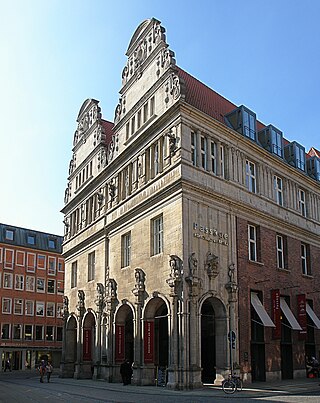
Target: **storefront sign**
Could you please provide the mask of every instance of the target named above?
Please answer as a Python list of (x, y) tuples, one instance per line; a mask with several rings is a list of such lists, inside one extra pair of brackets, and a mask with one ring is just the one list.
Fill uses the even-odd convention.
[(271, 293), (272, 304), (273, 320), (274, 325), (275, 323), (275, 327), (273, 330), (273, 338), (276, 339), (280, 339), (281, 337), (281, 318), (280, 297), (280, 291), (278, 290), (272, 290)]
[(145, 321), (144, 324), (144, 362), (147, 363), (153, 363), (154, 361), (154, 322), (152, 321)]
[(115, 343), (116, 347), (115, 356), (115, 361), (119, 362), (119, 361), (123, 362), (125, 358), (124, 343), (124, 325), (119, 325), (117, 324), (115, 328)]
[(92, 357), (91, 356), (91, 348), (92, 334), (92, 330), (90, 329), (84, 329), (83, 338), (83, 360), (86, 361), (91, 361)]
[(227, 233), (224, 233), (215, 228), (211, 228), (207, 226), (199, 225), (200, 224), (194, 222), (193, 225), (193, 232), (194, 230), (193, 236), (200, 239), (203, 239), (209, 242), (221, 244), (226, 246), (229, 244), (228, 241), (229, 237)]
[(305, 294), (299, 294), (301, 295), (297, 295), (298, 315), (298, 321), (302, 329), (302, 330), (299, 331), (299, 339), (301, 340), (305, 340), (307, 335), (307, 322), (306, 303), (306, 299)]

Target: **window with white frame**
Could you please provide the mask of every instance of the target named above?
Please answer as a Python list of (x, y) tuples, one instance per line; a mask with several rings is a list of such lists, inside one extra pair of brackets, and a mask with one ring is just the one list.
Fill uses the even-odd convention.
[(283, 269), (285, 268), (284, 257), (284, 241), (283, 236), (279, 235), (277, 235), (276, 238), (277, 256), (277, 267), (281, 269)]
[(22, 337), (22, 325), (20, 324), (13, 324), (13, 339), (18, 340), (20, 340)]
[(46, 338), (45, 336), (46, 341), (53, 341), (54, 339), (54, 327), (50, 325), (51, 326), (46, 326)]
[(59, 258), (58, 261), (58, 272), (64, 272), (64, 260)]
[(37, 267), (38, 269), (42, 269), (45, 270), (46, 268), (46, 257), (47, 256), (38, 254), (37, 259)]
[(95, 251), (94, 251), (88, 254), (88, 281), (90, 281), (94, 280), (95, 276)]
[(51, 275), (55, 275), (56, 273), (56, 258), (54, 257), (49, 256), (48, 259), (48, 274)]
[(207, 170), (207, 138), (201, 135), (200, 138), (200, 145), (201, 163), (201, 167), (206, 170)]
[(309, 257), (309, 247), (307, 244), (303, 243), (301, 243), (301, 258), (302, 274), (307, 275), (311, 275), (311, 271)]
[(55, 303), (53, 302), (47, 302), (46, 307), (46, 316), (49, 317), (54, 317), (55, 315)]
[(217, 172), (217, 160), (216, 156), (217, 150), (217, 146), (215, 142), (211, 141), (210, 143), (211, 147), (211, 166), (212, 172), (216, 174)]
[(44, 306), (45, 306), (44, 302), (42, 302), (36, 301), (36, 316), (42, 316), (43, 318), (44, 314)]
[(57, 280), (57, 294), (63, 295), (64, 293), (64, 281), (62, 280)]
[(279, 176), (274, 176), (274, 185), (275, 199), (278, 205), (283, 206), (283, 183), (282, 178), (278, 177)]
[(56, 281), (53, 279), (48, 279), (47, 282), (47, 293), (50, 294), (55, 294), (56, 290), (55, 284), (56, 286)]
[(225, 178), (225, 162), (224, 149), (223, 145), (220, 145), (220, 173), (221, 177)]
[(305, 191), (301, 189), (299, 189), (298, 192), (298, 203), (300, 214), (305, 217), (306, 217), (306, 202)]
[(35, 290), (35, 277), (33, 276), (26, 276), (26, 288), (25, 286), (26, 291), (34, 292)]
[(2, 300), (2, 313), (5, 314), (11, 314), (12, 310), (12, 300), (11, 298), (3, 297)]
[(59, 303), (57, 303), (56, 313), (56, 317), (59, 318), (63, 318), (63, 304)]
[(5, 239), (11, 241), (15, 240), (14, 239), (14, 231), (12, 230), (6, 229), (5, 232)]
[(246, 185), (247, 189), (251, 192), (256, 193), (256, 168), (254, 163), (248, 160), (246, 160)]
[(36, 262), (36, 254), (32, 253), (27, 253), (27, 271), (30, 272), (35, 272)]
[(37, 281), (37, 292), (44, 293), (45, 291), (45, 279), (43, 278), (39, 278), (38, 276)]
[(73, 288), (77, 287), (77, 261), (76, 261), (72, 263), (71, 268), (71, 288)]
[(17, 250), (16, 253), (16, 266), (18, 266), (23, 267), (25, 264), (25, 252)]
[(35, 340), (43, 340), (43, 326), (41, 325), (36, 325), (35, 328)]
[(3, 288), (5, 288), (12, 289), (13, 287), (13, 275), (10, 273), (8, 273), (4, 272), (3, 275)]
[(62, 341), (63, 339), (63, 328), (61, 326), (57, 326), (56, 329), (56, 341)]
[(192, 163), (195, 167), (197, 164), (197, 134), (195, 132), (191, 132), (191, 155)]
[(16, 274), (15, 277), (15, 289), (18, 290), (23, 290), (24, 288), (24, 275), (20, 274)]
[(14, 301), (14, 314), (17, 315), (22, 315), (23, 313), (23, 301), (24, 300), (20, 299), (15, 298)]
[(121, 239), (122, 243), (122, 267), (125, 267), (130, 266), (131, 256), (131, 233), (126, 233), (128, 234), (123, 235)]
[(1, 339), (8, 340), (10, 339), (10, 336), (11, 324), (2, 324), (1, 327)]
[(152, 254), (154, 255), (159, 254), (163, 252), (163, 216), (161, 215), (151, 221), (152, 236), (153, 244), (153, 249)]
[(24, 339), (30, 341), (33, 339), (33, 325), (27, 325), (27, 323), (24, 327)]
[(14, 261), (14, 250), (8, 249), (6, 248), (4, 251), (4, 268), (9, 269), (13, 269)]
[(25, 303), (25, 315), (30, 316), (34, 316), (34, 301), (32, 300), (26, 300)]
[(253, 261), (257, 261), (257, 230), (256, 226), (252, 225), (248, 225), (248, 246), (249, 260)]

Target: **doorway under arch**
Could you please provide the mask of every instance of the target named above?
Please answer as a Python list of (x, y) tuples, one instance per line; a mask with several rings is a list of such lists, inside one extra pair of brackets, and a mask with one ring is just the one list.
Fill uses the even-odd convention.
[(115, 328), (115, 339), (116, 344), (115, 355), (115, 362), (121, 362), (125, 360), (125, 359), (130, 361), (132, 364), (134, 355), (134, 335), (133, 314), (132, 310), (129, 305), (125, 304), (119, 308), (116, 315)]

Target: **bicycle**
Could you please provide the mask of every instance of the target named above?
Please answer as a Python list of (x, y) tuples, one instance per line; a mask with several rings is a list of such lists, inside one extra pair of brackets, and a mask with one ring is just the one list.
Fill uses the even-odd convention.
[(224, 392), (228, 394), (232, 394), (236, 392), (237, 391), (242, 391), (243, 385), (243, 383), (239, 376), (238, 376), (234, 374), (229, 374), (228, 378), (222, 381), (222, 388)]

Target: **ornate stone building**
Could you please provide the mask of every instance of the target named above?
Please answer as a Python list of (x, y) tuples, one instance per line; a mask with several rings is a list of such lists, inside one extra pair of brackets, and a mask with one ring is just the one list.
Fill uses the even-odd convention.
[[(280, 287), (297, 282), (304, 307), (319, 312), (318, 280), (312, 276), (319, 254), (320, 159), (316, 149), (306, 155), (303, 147), (295, 142), (289, 143), (275, 126), (264, 126), (248, 108), (234, 105), (177, 66), (159, 21), (152, 19), (143, 22), (134, 33), (126, 53), (127, 63), (122, 72), (122, 85), (113, 123), (102, 119), (98, 101), (88, 98), (79, 110), (65, 198), (65, 236), (63, 251), (66, 267), (64, 310), (65, 328), (62, 376), (102, 378), (110, 382), (120, 382), (119, 364), (126, 358), (133, 362), (133, 384), (144, 385), (160, 383), (172, 388), (195, 388), (206, 382), (220, 381), (233, 368), (239, 370), (245, 380), (281, 378), (281, 354), (291, 355), (289, 349), (280, 347), (288, 341), (281, 339), (282, 311), (290, 306), (289, 297), (295, 298), (291, 287), (286, 292)], [(299, 353), (301, 358), (292, 360), (292, 376), (301, 375), (304, 365), (305, 341), (301, 341), (298, 351), (290, 351), (293, 357)], [(319, 337), (316, 329), (309, 341), (309, 348), (318, 351)], [(272, 312), (270, 302), (278, 301)], [(299, 330), (292, 331), (294, 339)], [(256, 364), (263, 358), (264, 365)]]

